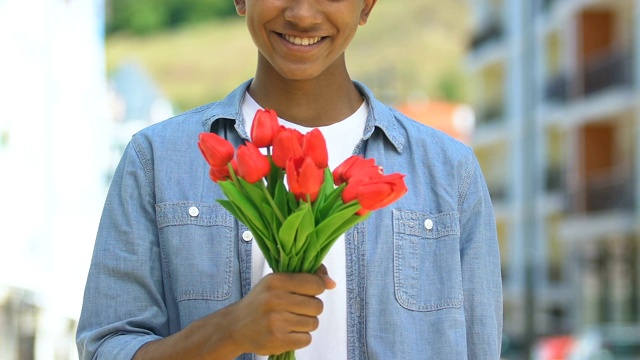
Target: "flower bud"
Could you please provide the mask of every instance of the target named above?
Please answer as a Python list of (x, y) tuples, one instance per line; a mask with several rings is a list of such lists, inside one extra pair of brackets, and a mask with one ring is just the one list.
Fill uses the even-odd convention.
[(275, 111), (270, 109), (259, 109), (255, 114), (251, 128), (251, 140), (254, 145), (259, 148), (271, 146), (273, 142), (275, 135), (279, 132), (280, 128), (277, 115)]
[(255, 183), (268, 175), (270, 171), (270, 163), (267, 157), (261, 153), (259, 149), (251, 142), (247, 142), (246, 145), (241, 145), (238, 149), (236, 157), (238, 166), (238, 175), (249, 183)]
[(234, 147), (230, 142), (214, 133), (201, 133), (199, 136), (199, 140), (198, 145), (203, 155), (210, 166), (218, 168), (225, 166), (233, 159), (234, 153)]
[(315, 201), (319, 193), (324, 177), (324, 172), (323, 168), (318, 168), (310, 157), (289, 158), (286, 168), (287, 179), (291, 193), (293, 193), (297, 200), (307, 201), (311, 202)]

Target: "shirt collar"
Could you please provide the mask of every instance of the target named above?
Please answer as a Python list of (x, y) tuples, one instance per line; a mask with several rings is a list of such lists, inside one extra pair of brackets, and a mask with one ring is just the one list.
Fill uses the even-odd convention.
[[(369, 112), (363, 135), (363, 140), (368, 140), (373, 134), (376, 128), (380, 129), (389, 141), (391, 142), (398, 152), (402, 152), (405, 140), (399, 127), (396, 117), (397, 113), (393, 110), (376, 99), (370, 89), (358, 81), (353, 81), (356, 87), (367, 102), (369, 107)], [(244, 96), (252, 80), (248, 80), (239, 86), (222, 100), (218, 102), (211, 104), (205, 112), (203, 123), (205, 129), (210, 129), (212, 124), (219, 119), (231, 119), (235, 120), (235, 129), (242, 138), (249, 139), (249, 135), (246, 132), (241, 107)]]

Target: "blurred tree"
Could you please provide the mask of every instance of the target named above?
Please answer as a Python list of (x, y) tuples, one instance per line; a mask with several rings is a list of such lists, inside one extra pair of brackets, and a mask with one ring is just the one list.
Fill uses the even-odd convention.
[(437, 96), (445, 100), (456, 102), (462, 102), (466, 101), (465, 76), (460, 69), (453, 69), (444, 73), (437, 82), (435, 91)]
[(118, 32), (130, 32), (136, 34), (147, 34), (152, 32), (217, 18), (229, 17), (235, 14), (235, 8), (232, 1), (210, 0), (107, 0), (107, 33), (112, 34)]

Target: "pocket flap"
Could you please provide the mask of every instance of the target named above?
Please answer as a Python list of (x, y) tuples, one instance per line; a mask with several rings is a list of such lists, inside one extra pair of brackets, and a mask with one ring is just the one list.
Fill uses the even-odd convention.
[(404, 210), (394, 210), (393, 216), (394, 218), (394, 231), (398, 233), (417, 236), (427, 238), (438, 238), (443, 236), (459, 234), (459, 216), (458, 212), (445, 212), (437, 214), (430, 214)]
[(188, 202), (173, 202), (169, 203), (161, 203), (156, 205), (156, 213), (158, 225), (160, 228), (168, 226), (185, 225), (218, 226), (233, 226), (233, 218), (222, 206), (216, 203)]

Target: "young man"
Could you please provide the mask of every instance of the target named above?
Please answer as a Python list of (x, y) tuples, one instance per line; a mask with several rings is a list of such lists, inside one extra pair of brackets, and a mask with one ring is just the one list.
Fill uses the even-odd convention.
[[(295, 349), (298, 359), (498, 359), (500, 355), (502, 312), (500, 267), (493, 213), (487, 189), (472, 150), (441, 133), (413, 121), (377, 101), (365, 86), (350, 79), (345, 62), (345, 51), (360, 25), (364, 25), (377, 0), (235, 0), (237, 12), (246, 18), (248, 29), (259, 51), (256, 76), (223, 99), (148, 128), (134, 135), (114, 176), (99, 229), (78, 330), (78, 345), (81, 359), (248, 359)], [(409, 193), (392, 205), (374, 212), (368, 220), (348, 231), (329, 253), (324, 265), (316, 274), (269, 274), (249, 231), (214, 201), (224, 195), (208, 176), (208, 167), (196, 146), (200, 132), (213, 131), (237, 145), (246, 140), (254, 112), (261, 107), (275, 109), (283, 124), (304, 131), (319, 127), (327, 139), (331, 169), (352, 153), (375, 159), (387, 173), (404, 172)]]

